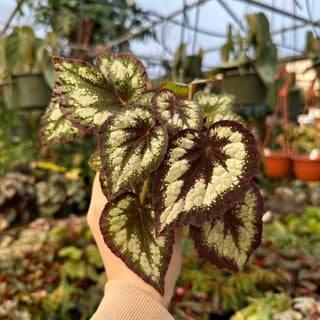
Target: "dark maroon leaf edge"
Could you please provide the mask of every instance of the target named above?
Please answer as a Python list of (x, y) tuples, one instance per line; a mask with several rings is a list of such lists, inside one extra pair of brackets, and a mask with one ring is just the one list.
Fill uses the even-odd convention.
[[(205, 238), (202, 230), (203, 226), (199, 227), (190, 225), (190, 234), (194, 241), (194, 246), (197, 251), (200, 258), (205, 258), (211, 263), (215, 265), (219, 268), (226, 268), (234, 272), (239, 272), (239, 266), (232, 260), (222, 256), (220, 256), (214, 248), (209, 246)], [(264, 212), (264, 206), (263, 199), (257, 186), (253, 181), (250, 181), (250, 189), (248, 190), (253, 190), (256, 197), (255, 212), (256, 213), (254, 226), (256, 233), (250, 249), (247, 253), (247, 258), (246, 263), (247, 263), (251, 255), (260, 244), (262, 235), (262, 225), (263, 227), (262, 219)], [(235, 212), (240, 209), (243, 204), (237, 204), (224, 213), (222, 219), (228, 220), (228, 217), (234, 215)]]
[[(215, 217), (219, 217), (227, 210), (235, 204), (243, 201), (246, 193), (250, 186), (249, 180), (258, 174), (260, 169), (259, 164), (259, 155), (258, 146), (254, 136), (246, 127), (234, 121), (227, 120), (222, 120), (214, 124), (208, 128), (207, 133), (196, 130), (190, 129), (181, 130), (171, 137), (169, 143), (167, 155), (159, 168), (156, 172), (153, 187), (153, 202), (155, 213), (155, 223), (157, 234), (160, 235), (176, 227), (186, 226), (191, 224), (199, 226)], [(195, 132), (199, 134), (198, 145), (200, 144), (200, 148), (197, 148), (193, 151), (196, 156), (201, 153), (201, 148), (204, 148), (203, 143), (209, 135), (210, 130), (217, 127), (230, 127), (241, 133), (246, 138), (247, 158), (247, 165), (239, 182), (236, 186), (230, 190), (226, 191), (215, 205), (204, 207), (196, 207), (188, 211), (184, 211), (179, 215), (178, 219), (173, 220), (167, 227), (161, 230), (160, 216), (165, 208), (165, 202), (162, 182), (169, 168), (167, 161), (170, 150), (176, 141), (181, 137)], [(185, 197), (190, 187), (186, 186), (180, 194), (179, 199)], [(196, 167), (199, 163), (199, 159), (195, 158), (194, 162)], [(185, 175), (190, 179), (190, 172)]]
[[(126, 193), (121, 195), (117, 198), (107, 203), (101, 215), (99, 225), (100, 223), (100, 229), (106, 244), (112, 252), (114, 254), (124, 262), (128, 268), (129, 268), (145, 281), (155, 288), (161, 295), (164, 295), (165, 277), (168, 267), (170, 263), (173, 250), (173, 247), (175, 240), (173, 231), (167, 232), (164, 236), (166, 239), (165, 254), (163, 257), (162, 270), (160, 274), (160, 281), (155, 282), (138, 268), (128, 254), (123, 254), (115, 244), (111, 235), (110, 236), (109, 227), (105, 222), (107, 218), (109, 209), (113, 204), (120, 201), (127, 196), (136, 197), (136, 195), (132, 193)], [(125, 227), (130, 229), (130, 226), (125, 226)], [(137, 198), (137, 204), (140, 200)], [(148, 212), (145, 213), (148, 214)], [(126, 240), (129, 241), (129, 239)]]

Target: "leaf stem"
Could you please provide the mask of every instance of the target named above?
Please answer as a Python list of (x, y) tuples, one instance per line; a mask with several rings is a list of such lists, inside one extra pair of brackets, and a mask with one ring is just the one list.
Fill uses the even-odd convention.
[(140, 200), (141, 205), (144, 201), (148, 188), (148, 186), (149, 178), (144, 181), (141, 193)]
[(189, 85), (188, 88), (188, 99), (192, 99), (192, 85)]

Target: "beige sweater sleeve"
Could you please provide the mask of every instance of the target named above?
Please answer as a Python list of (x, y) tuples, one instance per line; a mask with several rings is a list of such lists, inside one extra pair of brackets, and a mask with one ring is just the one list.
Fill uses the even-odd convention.
[(153, 297), (140, 288), (127, 282), (119, 280), (112, 280), (107, 282), (105, 289), (105, 294), (97, 310), (90, 320), (149, 320), (170, 320), (174, 319), (169, 313), (167, 309)]

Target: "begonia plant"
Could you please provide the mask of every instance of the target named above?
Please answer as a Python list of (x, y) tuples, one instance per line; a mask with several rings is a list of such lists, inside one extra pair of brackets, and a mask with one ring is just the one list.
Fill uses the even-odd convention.
[(75, 136), (80, 137), (87, 133), (98, 135), (98, 146), (90, 160), (91, 167), (99, 173), (102, 190), (108, 200), (100, 219), (100, 228), (105, 241), (114, 254), (119, 257), (136, 273), (160, 292), (164, 294), (164, 279), (171, 258), (175, 227), (190, 226), (190, 233), (200, 257), (204, 258), (221, 268), (227, 268), (236, 272), (246, 264), (250, 255), (259, 245), (261, 238), (263, 203), (259, 190), (253, 181), (259, 170), (259, 155), (257, 143), (252, 133), (241, 123), (241, 119), (231, 111), (232, 101), (231, 96), (198, 92), (194, 93), (196, 85), (204, 81), (195, 81), (188, 85), (166, 82), (154, 93), (146, 92), (148, 78), (143, 64), (136, 56), (126, 53), (118, 53), (108, 56), (98, 57), (94, 65), (82, 61), (56, 57), (54, 59), (56, 74), (55, 87), (50, 105), (42, 119), (41, 128), (41, 142), (43, 146), (71, 141)]

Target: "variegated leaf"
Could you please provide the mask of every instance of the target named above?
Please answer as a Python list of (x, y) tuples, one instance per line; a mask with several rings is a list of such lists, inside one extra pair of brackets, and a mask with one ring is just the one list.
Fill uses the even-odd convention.
[(235, 205), (221, 216), (216, 218), (200, 227), (190, 226), (190, 233), (194, 241), (196, 249), (201, 257), (206, 259), (220, 268), (227, 268), (235, 272), (242, 268), (247, 262), (251, 254), (259, 245), (261, 240), (262, 224), (262, 218), (264, 211), (263, 200), (258, 188), (252, 181), (251, 186), (246, 195), (243, 203)]
[(141, 97), (140, 98), (137, 102), (137, 104), (146, 106), (150, 108), (152, 107), (151, 100), (153, 96), (154, 93), (153, 92), (149, 92), (147, 93), (146, 93)]
[(217, 122), (208, 128), (206, 132), (188, 129), (176, 133), (170, 140), (167, 154), (162, 164), (157, 171), (154, 179), (153, 200), (155, 211), (156, 234), (161, 234), (175, 227), (192, 224), (199, 226), (215, 217), (219, 217), (227, 210), (236, 203), (243, 201), (245, 194), (249, 187), (248, 180), (255, 176), (259, 171), (259, 156), (258, 147), (255, 139), (248, 129), (236, 122), (226, 120)]
[(166, 127), (169, 133), (172, 134), (182, 129), (190, 128), (195, 129), (201, 130), (203, 126), (203, 111), (200, 105), (192, 100), (184, 98), (180, 98), (172, 91), (168, 89), (161, 89), (155, 93), (152, 99), (152, 109), (156, 117), (162, 125)]
[(100, 172), (102, 168), (101, 164), (100, 153), (98, 147), (90, 157), (89, 160), (89, 165), (94, 171), (99, 172)]
[(99, 144), (102, 166), (107, 175), (109, 198), (114, 198), (124, 192), (136, 186), (150, 176), (150, 174), (158, 168), (162, 161), (166, 152), (168, 143), (168, 134), (164, 128), (160, 126), (155, 126), (155, 120), (150, 109), (146, 107), (138, 105), (134, 105), (123, 109), (113, 116), (108, 119), (102, 127), (99, 136)]
[(196, 79), (189, 84), (185, 84), (181, 83), (167, 81), (163, 82), (160, 86), (160, 89), (169, 89), (175, 92), (176, 95), (180, 97), (188, 97), (186, 98), (192, 97), (197, 85), (207, 83), (212, 81), (213, 80), (203, 79)]
[(108, 200), (108, 193), (107, 178), (106, 174), (104, 170), (101, 170), (99, 173), (99, 179), (101, 187), (103, 193), (106, 197)]
[(162, 83), (161, 84), (159, 89), (169, 89), (173, 91), (178, 97), (184, 97), (188, 98), (189, 96), (193, 94), (194, 88), (190, 87), (188, 84), (178, 83), (167, 81), (166, 81)]
[(50, 103), (46, 111), (45, 115), (41, 118), (40, 142), (42, 146), (46, 146), (57, 143), (65, 143), (73, 140), (74, 136), (82, 137), (85, 133), (74, 127), (72, 123), (64, 116), (59, 107), (59, 99), (55, 91), (54, 91), (52, 95)]
[(234, 102), (234, 96), (229, 94), (223, 94), (219, 95), (211, 93), (206, 93), (202, 92), (198, 91), (200, 92), (195, 93), (193, 99), (201, 105), (204, 111), (204, 116), (207, 117), (210, 113), (214, 112), (227, 111), (232, 111), (232, 107)]
[(229, 120), (238, 122), (242, 124), (243, 125), (245, 125), (245, 122), (242, 117), (238, 115), (235, 113), (228, 111), (215, 111), (217, 112), (212, 112), (207, 115), (205, 124), (208, 127), (214, 123), (223, 120)]
[(56, 72), (56, 78), (55, 87), (59, 96), (61, 110), (74, 126), (89, 133), (97, 133), (100, 127), (108, 117), (121, 108), (122, 104), (108, 89), (108, 84), (105, 78), (99, 69), (83, 61), (55, 57), (54, 60)]
[(123, 107), (127, 105), (137, 101), (145, 92), (148, 78), (145, 68), (141, 61), (137, 59), (137, 57), (132, 54), (126, 53), (117, 53), (109, 56), (99, 57), (98, 62), (99, 68), (105, 77), (107, 84), (107, 91), (121, 103)]
[(151, 203), (147, 203), (141, 204), (139, 198), (132, 194), (124, 194), (108, 203), (102, 213), (100, 220), (100, 228), (103, 236), (106, 243), (113, 253), (123, 260), (127, 266), (137, 274), (145, 281), (151, 285), (162, 294), (164, 293), (164, 279), (170, 260), (172, 253), (172, 248), (174, 241), (174, 233), (170, 232), (160, 237), (155, 237), (154, 224), (154, 215)]

